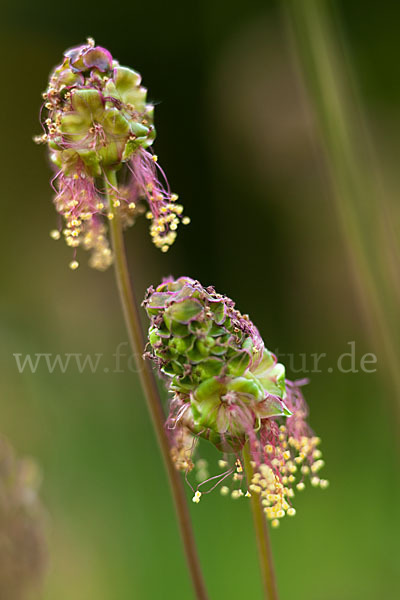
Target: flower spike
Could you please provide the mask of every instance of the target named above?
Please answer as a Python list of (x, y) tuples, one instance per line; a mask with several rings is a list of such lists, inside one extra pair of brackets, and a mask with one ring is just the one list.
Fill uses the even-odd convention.
[[(81, 247), (91, 251), (90, 265), (103, 271), (113, 262), (107, 232), (107, 219), (114, 218), (104, 194), (104, 180), (111, 171), (125, 172), (125, 185), (114, 190), (113, 209), (118, 210), (124, 226), (132, 225), (139, 214), (147, 210), (140, 201), (144, 200), (148, 203), (151, 234), (154, 244), (165, 252), (175, 240), (178, 222), (189, 223), (188, 217), (182, 217), (183, 207), (176, 203), (177, 196), (171, 193), (164, 174), (150, 150), (156, 135), (153, 120), (154, 106), (147, 102), (147, 89), (141, 85), (141, 74), (119, 64), (106, 49), (96, 45), (92, 39), (88, 39), (86, 44), (72, 48), (64, 53), (63, 62), (54, 69), (50, 76), (48, 88), (44, 94), (44, 109), (47, 113), (42, 123), (44, 133), (34, 140), (48, 145), (51, 161), (56, 172), (54, 182), (56, 191), (55, 207), (64, 220), (64, 229), (59, 228), (71, 248)], [(52, 238), (57, 239), (62, 236), (51, 232)], [(69, 265), (78, 265), (74, 259)], [(160, 182), (159, 173), (166, 184)]]
[[(194, 468), (193, 453), (199, 437), (209, 440), (226, 456), (218, 462), (225, 471), (220, 477), (220, 482), (229, 477), (240, 486), (231, 491), (232, 498), (247, 497), (253, 493), (260, 494), (266, 516), (277, 526), (281, 517), (296, 514), (291, 502), (294, 492), (305, 487), (304, 478), (309, 478), (313, 486), (327, 487), (327, 481), (319, 478), (318, 473), (324, 464), (318, 447), (319, 439), (312, 432), (306, 421), (308, 409), (301, 391), (304, 381), (292, 382), (285, 378), (285, 368), (266, 347), (257, 329), (247, 315), (240, 314), (232, 300), (219, 294), (211, 287), (204, 288), (199, 282), (186, 277), (167, 279), (155, 289), (150, 287), (143, 304), (150, 319), (148, 357), (152, 359), (172, 396), (169, 405), (169, 414), (166, 425), (170, 434), (173, 458), (178, 469), (188, 472)], [(251, 481), (244, 482), (242, 451), (246, 443), (249, 447), (254, 473)], [(200, 499), (199, 484), (194, 497), (196, 504)], [(225, 484), (220, 491), (226, 495), (230, 490)]]

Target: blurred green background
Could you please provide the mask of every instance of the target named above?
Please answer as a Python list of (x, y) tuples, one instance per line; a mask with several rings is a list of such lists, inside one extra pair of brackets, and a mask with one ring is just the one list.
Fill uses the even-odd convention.
[[(70, 250), (47, 235), (56, 223), (45, 148), (33, 145), (32, 136), (40, 132), (38, 113), (50, 68), (60, 62), (63, 50), (92, 36), (121, 62), (140, 71), (156, 110), (156, 153), (193, 224), (181, 229), (172, 250), (164, 256), (151, 245), (145, 218), (126, 234), (132, 274), (140, 294), (165, 275), (190, 275), (235, 299), (239, 309), (250, 314), (271, 350), (293, 354), (291, 378), (303, 377), (300, 354), (327, 353), (306, 390), (312, 427), (323, 440), (324, 474), (332, 483), (327, 491), (308, 489), (296, 499), (297, 518), (284, 520), (271, 537), (282, 600), (366, 600), (399, 598), (399, 490), (396, 415), (399, 400), (385, 371), (385, 360), (368, 329), (362, 307), (367, 291), (357, 292), (354, 273), (338, 216), (312, 103), (305, 92), (295, 44), (291, 43), (286, 18), (279, 3), (266, 0), (187, 2), (51, 3), (35, 4), (22, 0), (4, 4), (0, 42), (3, 58), (1, 106), (1, 200), (2, 204), (0, 330), (1, 340), (0, 429), (20, 455), (33, 455), (43, 470), (42, 498), (48, 513), (50, 565), (42, 600), (190, 599), (192, 595), (163, 468), (135, 373), (131, 373), (122, 359), (123, 373), (113, 373), (116, 347), (127, 340), (111, 271), (102, 274), (88, 269), (83, 252), (79, 271), (69, 271)], [(390, 2), (339, 3), (333, 7), (334, 31), (347, 47), (384, 185), (390, 219), (398, 229), (400, 113), (398, 6)], [(245, 500), (228, 500), (216, 491), (190, 507), (211, 598), (262, 598), (249, 506)], [(81, 373), (76, 369), (19, 373), (13, 353), (104, 353), (98, 373)], [(365, 352), (377, 354), (377, 373), (341, 373), (334, 363), (354, 340), (357, 362)], [(217, 453), (204, 442), (202, 449), (212, 472), (217, 472)], [(393, 323), (393, 337), (398, 330), (398, 313), (385, 313)]]

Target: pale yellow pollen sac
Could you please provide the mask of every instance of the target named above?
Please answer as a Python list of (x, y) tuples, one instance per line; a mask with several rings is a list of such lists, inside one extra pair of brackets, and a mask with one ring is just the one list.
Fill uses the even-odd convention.
[(165, 245), (162, 246), (161, 249), (162, 252), (165, 253), (168, 251), (169, 247), (166, 243)]
[(224, 468), (227, 467), (228, 464), (226, 460), (224, 460), (220, 459), (219, 461), (218, 459), (218, 465), (220, 468)]
[(107, 217), (110, 221), (114, 219), (114, 214), (110, 212), (110, 213), (107, 214)]
[(310, 467), (307, 465), (303, 465), (301, 469), (302, 474), (308, 474), (310, 471)]
[(61, 236), (60, 231), (56, 230), (52, 230), (51, 232), (50, 230), (50, 237), (54, 240), (59, 240)]
[(259, 486), (254, 484), (251, 484), (249, 487), (250, 491), (254, 492), (259, 494), (262, 490), (263, 489)]
[(239, 481), (243, 479), (243, 475), (236, 472), (236, 473), (233, 474), (233, 480), (235, 481)]
[(323, 460), (317, 460), (311, 467), (311, 471), (314, 473), (318, 472), (324, 465), (325, 464)]
[(314, 459), (318, 459), (322, 457), (322, 453), (319, 449), (315, 449), (313, 453), (313, 457)]
[(241, 460), (237, 460), (235, 464), (237, 469), (238, 474), (239, 473), (242, 473), (243, 471), (242, 465), (240, 461)]
[(157, 162), (158, 160), (158, 156), (154, 154), (151, 158), (153, 162)]
[(274, 449), (272, 445), (271, 444), (267, 444), (265, 447), (265, 451), (269, 454), (272, 454), (274, 451)]
[(291, 455), (290, 452), (291, 451), (286, 451), (283, 453), (283, 457), (285, 460), (289, 460)]
[(295, 516), (296, 512), (295, 508), (291, 507), (287, 510), (287, 515), (290, 516)]
[(329, 485), (329, 481), (325, 479), (321, 479), (319, 483), (319, 484), (322, 489), (326, 489)]
[(128, 207), (130, 210), (134, 210), (136, 208), (136, 204), (134, 202), (130, 202), (128, 205)]
[(317, 476), (311, 478), (311, 485), (314, 487), (316, 487), (320, 485), (320, 481), (319, 477), (315, 477)]
[(172, 194), (171, 194), (170, 198), (171, 202), (173, 202), (177, 201), (179, 197), (178, 196), (178, 195), (174, 193)]
[(201, 495), (202, 495), (200, 491), (196, 491), (192, 499), (193, 502), (197, 504), (200, 502)]
[(243, 496), (243, 491), (240, 489), (236, 490), (233, 490), (231, 494), (232, 499), (237, 499)]
[(279, 510), (278, 510), (276, 514), (277, 518), (283, 518), (285, 515), (285, 511), (281, 509)]
[(245, 496), (245, 497), (250, 498), (251, 496), (251, 492), (250, 494), (249, 490), (247, 490)]
[(296, 488), (300, 491), (304, 490), (305, 489), (305, 485), (304, 482), (299, 482), (296, 486)]
[(187, 225), (191, 222), (190, 217), (184, 216), (186, 217), (183, 217), (182, 221), (183, 225)]
[(274, 529), (275, 528), (279, 527), (280, 524), (279, 519), (274, 519), (271, 521), (271, 525)]
[(120, 200), (116, 199), (114, 200), (113, 201), (113, 206), (114, 208), (118, 208), (119, 207), (121, 203), (120, 204)]
[(220, 490), (221, 495), (225, 496), (229, 494), (229, 488), (226, 486), (222, 486)]
[(69, 268), (72, 270), (76, 270), (79, 266), (79, 262), (76, 260), (74, 260), (69, 263)]
[(96, 205), (97, 210), (103, 210), (104, 208), (104, 204), (102, 202), (98, 202)]
[(146, 219), (150, 219), (149, 220), (153, 218), (153, 215), (151, 211), (146, 212), (146, 216), (145, 214)]

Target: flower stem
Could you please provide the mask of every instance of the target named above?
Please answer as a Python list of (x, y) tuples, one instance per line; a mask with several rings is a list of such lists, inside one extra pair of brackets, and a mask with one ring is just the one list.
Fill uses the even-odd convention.
[(114, 265), (120, 299), (131, 346), (137, 363), (141, 382), (168, 476), (187, 561), (197, 600), (207, 600), (208, 597), (200, 565), (185, 494), (180, 476), (171, 459), (169, 442), (164, 428), (165, 416), (154, 375), (149, 363), (143, 357), (145, 340), (140, 320), (139, 309), (129, 275), (122, 228), (118, 212), (114, 209), (113, 200), (116, 195), (118, 185), (115, 171), (108, 171), (104, 177), (111, 216), (110, 230), (114, 255)]
[[(273, 562), (273, 558), (266, 519), (263, 511), (259, 495), (253, 492), (251, 496), (251, 501), (254, 525), (257, 542), (260, 566), (262, 575), (265, 599), (268, 600), (278, 600), (278, 593), (276, 579)], [(247, 480), (250, 482), (253, 476), (254, 472), (251, 462), (249, 447), (248, 441), (242, 452)]]

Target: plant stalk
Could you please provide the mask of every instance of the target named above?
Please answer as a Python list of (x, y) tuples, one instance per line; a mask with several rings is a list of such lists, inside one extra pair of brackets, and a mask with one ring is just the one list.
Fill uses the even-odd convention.
[[(265, 600), (279, 600), (271, 546), (266, 518), (263, 512), (260, 498), (258, 494), (252, 492), (251, 497), (251, 502), (254, 526), (256, 535), (259, 560), (262, 575), (264, 594)], [(249, 483), (252, 479), (254, 472), (251, 461), (248, 441), (242, 451), (246, 476)]]
[(116, 197), (118, 185), (115, 171), (108, 171), (104, 178), (109, 208), (112, 217), (110, 221), (110, 230), (114, 256), (114, 266), (119, 294), (129, 338), (138, 368), (143, 389), (161, 453), (164, 461), (172, 494), (189, 570), (197, 600), (209, 600), (201, 569), (191, 523), (190, 515), (180, 475), (176, 469), (171, 458), (169, 441), (164, 427), (165, 417), (156, 381), (150, 363), (143, 358), (145, 339), (140, 320), (140, 314), (133, 287), (129, 274), (122, 228), (118, 212), (115, 208), (113, 202)]

